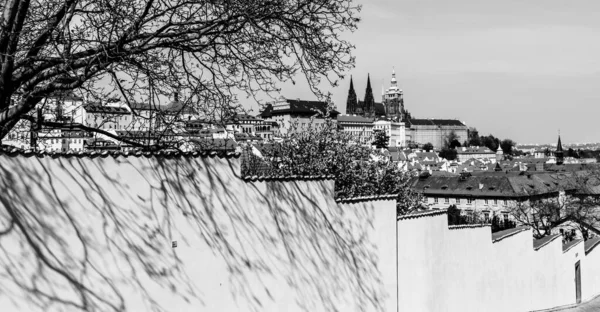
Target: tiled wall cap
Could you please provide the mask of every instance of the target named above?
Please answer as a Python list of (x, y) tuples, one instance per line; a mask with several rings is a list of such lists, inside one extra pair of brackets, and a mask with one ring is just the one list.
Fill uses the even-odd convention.
[(461, 229), (476, 228), (491, 227), (491, 225), (489, 224), (468, 224), (466, 225), (449, 225), (448, 228), (451, 229)]
[(50, 156), (54, 158), (58, 158), (63, 157), (67, 158), (72, 157), (87, 157), (94, 158), (99, 156), (103, 158), (110, 156), (116, 157), (121, 156), (125, 157), (132, 156), (139, 157), (144, 156), (148, 158), (153, 157), (166, 157), (170, 158), (175, 157), (196, 157), (217, 156), (221, 158), (239, 158), (242, 154), (238, 152), (227, 152), (223, 151), (217, 152), (199, 152), (159, 151), (155, 152), (147, 151), (146, 152), (138, 151), (133, 152), (127, 151), (69, 151), (65, 152), (47, 151), (33, 151), (32, 149), (24, 150), (16, 148), (0, 148), (0, 154), (4, 154), (11, 157), (20, 156), (30, 157), (34, 155), (38, 157)]

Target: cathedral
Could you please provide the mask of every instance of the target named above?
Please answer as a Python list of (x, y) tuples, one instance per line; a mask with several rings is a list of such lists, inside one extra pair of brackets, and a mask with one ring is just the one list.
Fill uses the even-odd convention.
[(392, 73), (391, 85), (387, 92), (382, 89), (382, 102), (375, 102), (369, 76), (368, 77), (364, 100), (359, 102), (354, 89), (352, 77), (350, 83), (350, 87), (347, 101), (346, 112), (350, 115), (358, 115), (375, 119), (386, 119), (392, 121), (403, 121), (407, 118), (410, 118), (410, 114), (405, 110), (404, 105), (403, 92), (398, 86), (394, 69)]
[(382, 124), (382, 128), (389, 127), (384, 124), (395, 124), (400, 123), (403, 138), (397, 140), (397, 146), (410, 147), (420, 147), (427, 143), (431, 143), (437, 151), (445, 147), (446, 138), (453, 132), (461, 143), (468, 139), (468, 127), (461, 121), (454, 119), (420, 119), (412, 118), (409, 112), (405, 109), (404, 104), (403, 91), (399, 88), (396, 78), (395, 69), (392, 72), (391, 84), (386, 92), (382, 85), (382, 100), (379, 104), (374, 99), (369, 75), (368, 77), (364, 100), (359, 102), (354, 88), (352, 79), (351, 77), (346, 109), (347, 114), (361, 116), (372, 119), (375, 125)]

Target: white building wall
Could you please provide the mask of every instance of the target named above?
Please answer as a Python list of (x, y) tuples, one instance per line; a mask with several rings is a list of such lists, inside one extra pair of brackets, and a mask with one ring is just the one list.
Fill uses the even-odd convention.
[[(396, 205), (394, 200), (364, 201), (351, 204), (339, 204), (334, 201), (334, 180), (249, 182), (240, 179), (240, 159), (187, 157), (74, 157), (11, 157), (0, 154), (0, 174), (8, 178), (0, 180), (0, 190), (13, 208), (24, 212), (33, 209), (43, 215), (42, 246), (52, 248), (52, 258), (108, 304), (114, 304), (121, 311), (155, 311), (148, 300), (168, 311), (396, 311)], [(18, 276), (26, 286), (39, 274), (38, 262), (18, 230), (2, 236), (2, 246), (11, 253), (0, 253), (0, 275), (9, 276), (10, 260), (18, 262)], [(43, 296), (33, 296), (4, 277), (0, 283), (4, 295), (0, 295), (1, 311), (80, 311), (71, 306), (45, 304)], [(52, 290), (54, 295), (78, 302), (80, 294), (59, 274), (46, 272), (49, 280), (39, 279), (36, 285), (46, 291)], [(83, 245), (70, 223), (75, 222), (85, 236)], [(86, 259), (93, 265), (83, 266), (81, 261)], [(112, 310), (103, 304), (99, 311)], [(122, 221), (117, 228), (114, 219)], [(88, 246), (86, 254), (81, 246)]]
[(593, 275), (600, 271), (599, 250), (594, 250), (586, 257), (583, 242), (576, 245), (571, 249), (563, 253), (561, 239), (556, 239), (536, 251), (533, 247), (532, 231), (527, 230), (493, 243), (490, 226), (454, 228), (450, 228), (447, 223), (447, 214), (441, 214), (401, 219), (398, 223), (398, 292), (399, 311), (532, 311), (569, 305), (576, 303), (575, 288), (575, 262), (581, 261), (583, 301), (600, 293), (600, 279)]

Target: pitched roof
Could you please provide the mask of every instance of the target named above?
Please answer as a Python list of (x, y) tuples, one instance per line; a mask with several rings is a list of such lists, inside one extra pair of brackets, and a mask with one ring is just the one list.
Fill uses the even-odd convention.
[(377, 116), (382, 116), (386, 115), (385, 107), (383, 103), (381, 103), (375, 102), (374, 108), (376, 117)]
[(486, 147), (461, 147), (456, 149), (458, 155), (459, 154), (494, 154), (496, 153)]
[(469, 176), (465, 178), (457, 177), (448, 177), (440, 176), (415, 179), (412, 183), (412, 188), (417, 191), (426, 194), (455, 195), (480, 197), (525, 197), (542, 194), (554, 193), (565, 189), (572, 190), (577, 187), (565, 175), (561, 176), (546, 174), (532, 174), (528, 175), (510, 174), (480, 174)]
[(83, 107), (87, 113), (113, 114), (117, 115), (130, 114), (129, 110), (123, 107), (119, 107), (109, 106), (98, 104), (84, 104)]
[(232, 151), (236, 149), (238, 145), (233, 139), (191, 139), (190, 141), (194, 143), (199, 150), (206, 151)]
[(413, 125), (426, 125), (445, 126), (466, 126), (465, 124), (458, 120), (452, 119), (410, 119), (409, 122)]
[(367, 118), (362, 116), (350, 115), (338, 115), (337, 118), (338, 123), (358, 123), (373, 124), (373, 119), (371, 118)]
[[(265, 109), (261, 112), (260, 116), (264, 118), (271, 117), (272, 115), (285, 114), (291, 114), (314, 115), (318, 113), (324, 114), (328, 105), (326, 102), (320, 101), (316, 101), (296, 100), (286, 99), (287, 103), (289, 103), (289, 108), (281, 109), (274, 110), (272, 104), (266, 104)], [(331, 117), (335, 117), (340, 113), (332, 109), (330, 113)]]

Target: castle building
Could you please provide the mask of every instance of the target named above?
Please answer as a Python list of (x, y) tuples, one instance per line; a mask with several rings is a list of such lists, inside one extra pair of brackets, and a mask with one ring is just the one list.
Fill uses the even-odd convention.
[[(446, 139), (452, 132), (460, 142), (468, 140), (468, 127), (461, 121), (454, 119), (420, 119), (412, 118), (411, 114), (405, 109), (403, 93), (402, 89), (398, 85), (395, 70), (392, 70), (392, 77), (390, 82), (390, 86), (386, 92), (382, 85), (382, 103), (374, 102), (370, 80), (370, 74), (368, 77), (367, 86), (364, 101), (357, 101), (357, 97), (354, 88), (352, 78), (351, 80), (347, 104), (347, 115), (354, 115), (373, 119), (374, 125), (374, 130), (385, 130), (390, 129), (388, 134), (390, 137), (390, 146), (414, 146), (418, 147), (430, 142), (436, 150), (440, 150), (445, 147)], [(402, 138), (397, 137), (401, 134)]]

